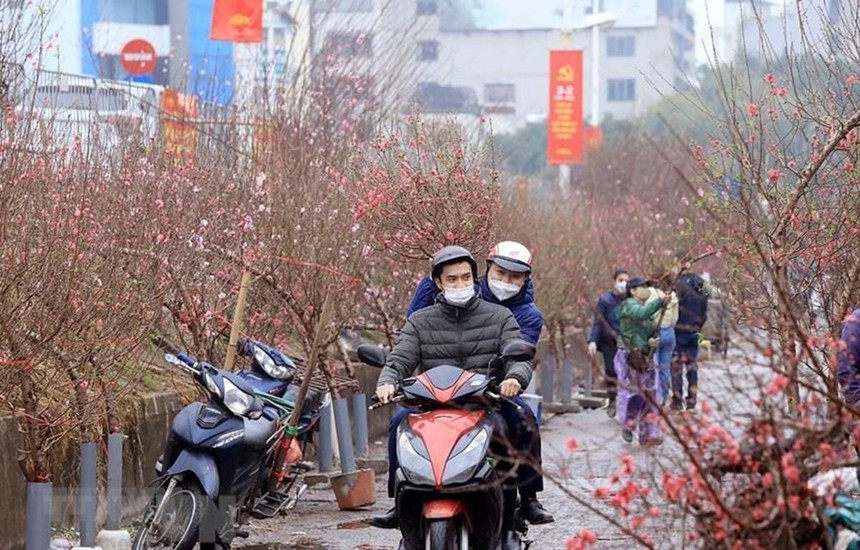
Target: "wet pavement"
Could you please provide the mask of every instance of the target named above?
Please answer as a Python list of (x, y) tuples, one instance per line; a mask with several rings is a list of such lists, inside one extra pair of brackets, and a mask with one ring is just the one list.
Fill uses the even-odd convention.
[[(529, 535), (533, 549), (565, 549), (567, 539), (586, 528), (597, 535), (597, 549), (629, 549), (637, 546), (631, 536), (615, 525), (616, 520), (628, 525), (636, 511), (624, 518), (610, 502), (611, 496), (622, 486), (611, 482), (621, 469), (622, 456), (628, 456), (635, 472), (630, 478), (656, 489), (647, 499), (653, 513), (638, 531), (652, 538), (654, 548), (694, 548), (685, 539), (683, 526), (688, 523), (660, 498), (659, 492), (663, 471), (681, 473), (686, 470), (680, 449), (668, 436), (663, 446), (646, 448), (624, 442), (614, 421), (607, 417), (604, 408), (549, 417), (542, 428), (544, 469), (547, 475), (545, 491), (538, 496), (556, 520), (553, 524), (531, 527)], [(401, 538), (398, 531), (373, 528), (364, 522), (370, 516), (382, 513), (392, 505), (386, 494), (383, 476), (377, 476), (377, 503), (360, 511), (338, 511), (332, 489), (324, 484), (311, 487), (297, 507), (286, 517), (254, 522), (250, 525), (251, 538), (234, 545), (245, 550), (285, 550), (314, 549), (337, 550), (395, 550)], [(734, 374), (744, 360), (736, 351), (728, 360), (718, 359), (702, 364), (700, 370), (700, 402), (714, 403), (714, 415), (724, 415), (726, 424), (749, 410), (751, 399), (743, 399), (744, 390), (761, 385), (757, 378), (769, 376), (767, 369), (746, 366), (741, 377)], [(594, 495), (596, 488), (614, 487), (607, 498), (598, 499)], [(697, 415), (689, 412), (686, 417), (675, 418), (676, 422), (695, 421)], [(378, 453), (385, 451), (382, 441), (370, 446)], [(576, 448), (571, 450), (569, 443), (570, 438), (576, 439)]]

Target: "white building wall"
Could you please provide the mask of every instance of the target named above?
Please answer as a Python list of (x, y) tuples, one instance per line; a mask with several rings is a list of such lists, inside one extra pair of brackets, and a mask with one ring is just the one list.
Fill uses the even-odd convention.
[(303, 75), (302, 69), (309, 60), (310, 34), (310, 8), (308, 0), (288, 2), (284, 0), (266, 2), (264, 14), (264, 35), (262, 43), (235, 43), (233, 48), (235, 77), (235, 91), (237, 103), (242, 104), (262, 98), (266, 94), (273, 98), (293, 85), (295, 80)]
[(15, 46), (4, 45), (4, 59), (8, 53), (13, 55), (15, 61), (25, 66), (29, 72), (39, 65), (48, 70), (80, 73), (82, 63), (82, 46), (80, 32), (81, 10), (81, 0), (51, 0), (19, 3), (0, 2), (0, 23), (4, 30), (4, 42), (14, 35)]
[[(548, 111), (549, 50), (566, 48), (583, 50), (584, 76), (584, 116), (587, 120), (592, 108), (591, 62), (592, 58), (590, 31), (576, 31), (568, 39), (555, 29), (536, 29), (532, 30), (481, 31), (440, 34), (441, 46), (439, 61), (428, 64), (424, 79), (444, 85), (468, 86), (474, 89), (483, 103), (485, 84), (504, 83), (513, 84), (516, 90), (515, 113), (511, 115), (486, 115), (493, 121), (494, 131), (503, 133), (517, 130), (528, 122), (545, 117)], [(671, 93), (675, 66), (671, 46), (669, 21), (661, 19), (651, 28), (613, 28), (601, 31), (598, 56), (599, 100), (600, 120), (609, 116), (619, 119), (640, 115), (667, 93)], [(635, 98), (628, 101), (609, 101), (607, 81), (611, 79), (635, 80)], [(610, 57), (607, 53), (607, 39), (633, 36), (635, 43), (635, 54), (627, 57)]]

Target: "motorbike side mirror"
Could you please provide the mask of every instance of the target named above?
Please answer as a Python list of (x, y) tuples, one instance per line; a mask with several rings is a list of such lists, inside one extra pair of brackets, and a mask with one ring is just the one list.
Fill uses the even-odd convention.
[(374, 367), (381, 368), (385, 365), (386, 359), (386, 355), (385, 351), (375, 345), (369, 344), (363, 344), (358, 346), (356, 352), (359, 360), (368, 365)]
[(508, 361), (529, 361), (535, 356), (536, 348), (534, 344), (518, 339), (519, 340), (514, 340), (505, 345), (502, 351), (501, 359)]

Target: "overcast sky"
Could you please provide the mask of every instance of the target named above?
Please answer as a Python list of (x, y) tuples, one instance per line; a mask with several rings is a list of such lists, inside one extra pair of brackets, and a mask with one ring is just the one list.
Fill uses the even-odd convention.
[[(480, 27), (493, 28), (516, 28), (553, 27), (562, 25), (562, 18), (558, 15), (553, 15), (553, 11), (560, 10), (564, 5), (566, 0), (480, 0), (481, 10), (475, 12), (478, 18), (477, 22)], [(722, 6), (725, 0), (688, 0), (688, 6), (693, 13), (704, 13), (705, 5)], [(788, 0), (766, 0), (775, 4), (782, 4)]]
[(553, 10), (560, 9), (563, 5), (563, 0), (483, 0), (481, 10), (477, 13), (479, 26), (493, 28), (528, 28), (558, 26), (562, 21), (561, 17), (553, 14)]

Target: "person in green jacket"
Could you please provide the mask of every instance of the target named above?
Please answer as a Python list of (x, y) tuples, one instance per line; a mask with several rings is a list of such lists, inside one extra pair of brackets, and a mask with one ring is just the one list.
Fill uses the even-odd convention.
[(616, 417), (622, 428), (622, 437), (627, 442), (633, 442), (633, 429), (638, 431), (640, 445), (645, 446), (662, 443), (659, 422), (659, 406), (660, 402), (659, 371), (655, 354), (652, 350), (658, 343), (658, 326), (653, 316), (670, 300), (668, 296), (646, 304), (651, 294), (646, 278), (636, 277), (628, 281), (628, 298), (621, 303), (617, 313), (620, 327), (618, 347), (614, 362), (618, 380), (617, 412)]

